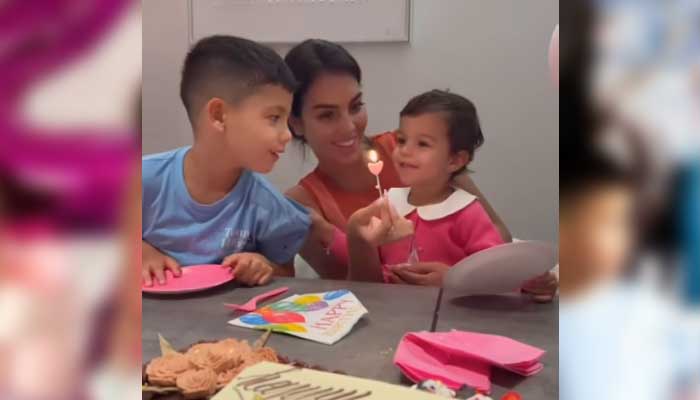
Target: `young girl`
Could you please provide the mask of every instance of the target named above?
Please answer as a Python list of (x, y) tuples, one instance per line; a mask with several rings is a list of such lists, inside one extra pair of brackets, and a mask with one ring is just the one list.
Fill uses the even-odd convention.
[[(400, 126), (396, 133), (397, 145), (393, 153), (393, 163), (405, 188), (392, 188), (386, 195), (393, 216), (383, 211), (382, 223), (368, 223), (368, 212), (361, 210), (351, 216), (348, 222), (348, 232), (351, 275), (360, 279), (373, 280), (382, 279), (386, 282), (403, 283), (403, 269), (408, 265), (419, 262), (429, 262), (441, 265), (437, 270), (443, 272), (465, 257), (503, 242), (497, 229), (476, 197), (453, 185), (453, 178), (462, 172), (473, 159), (475, 151), (484, 141), (474, 105), (463, 96), (439, 90), (433, 90), (412, 98), (400, 113)], [(412, 222), (415, 234), (394, 242), (384, 243), (387, 239), (386, 229), (387, 223), (395, 227), (402, 217)], [(436, 273), (427, 284), (441, 285), (442, 273)]]

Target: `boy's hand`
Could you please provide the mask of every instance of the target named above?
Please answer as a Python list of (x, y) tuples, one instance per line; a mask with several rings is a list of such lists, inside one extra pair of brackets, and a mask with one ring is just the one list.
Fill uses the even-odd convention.
[(176, 278), (181, 275), (181, 269), (178, 263), (172, 258), (165, 255), (145, 241), (142, 241), (142, 275), (143, 281), (146, 286), (153, 286), (153, 277), (162, 285), (166, 283), (165, 270), (170, 270)]
[(265, 257), (256, 253), (236, 253), (225, 258), (222, 263), (223, 266), (232, 268), (236, 280), (241, 283), (250, 286), (263, 285), (269, 282), (274, 272), (274, 265)]

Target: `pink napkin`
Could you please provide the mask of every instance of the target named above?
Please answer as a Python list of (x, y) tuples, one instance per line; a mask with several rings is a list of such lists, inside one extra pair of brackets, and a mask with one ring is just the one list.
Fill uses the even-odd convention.
[(420, 332), (408, 333), (402, 338), (395, 355), (394, 362), (408, 378), (416, 383), (428, 379), (438, 379), (453, 390), (458, 390), (464, 385), (488, 393), (490, 392), (490, 371), (493, 366), (505, 369), (524, 376), (530, 376), (542, 370), (543, 366), (540, 360), (546, 351), (515, 341), (507, 337), (454, 330), (450, 332)]

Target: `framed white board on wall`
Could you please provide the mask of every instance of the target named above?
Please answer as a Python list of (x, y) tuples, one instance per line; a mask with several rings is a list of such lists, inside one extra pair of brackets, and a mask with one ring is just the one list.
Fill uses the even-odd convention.
[(411, 0), (188, 0), (189, 12), (189, 36), (192, 43), (204, 37), (216, 34), (224, 34), (249, 38), (264, 43), (296, 43), (309, 38), (319, 38), (342, 43), (365, 42), (408, 42), (410, 37), (410, 16)]

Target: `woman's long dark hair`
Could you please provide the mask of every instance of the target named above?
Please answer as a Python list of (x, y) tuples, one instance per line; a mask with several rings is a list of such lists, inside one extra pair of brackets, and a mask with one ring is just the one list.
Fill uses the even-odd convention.
[[(294, 93), (291, 114), (296, 117), (300, 117), (305, 97), (312, 84), (323, 74), (346, 74), (352, 76), (361, 85), (362, 75), (359, 65), (353, 56), (343, 47), (336, 43), (320, 39), (308, 39), (293, 47), (286, 55), (284, 59), (298, 83), (297, 89)], [(290, 125), (294, 138), (304, 141), (303, 137), (295, 133)]]

